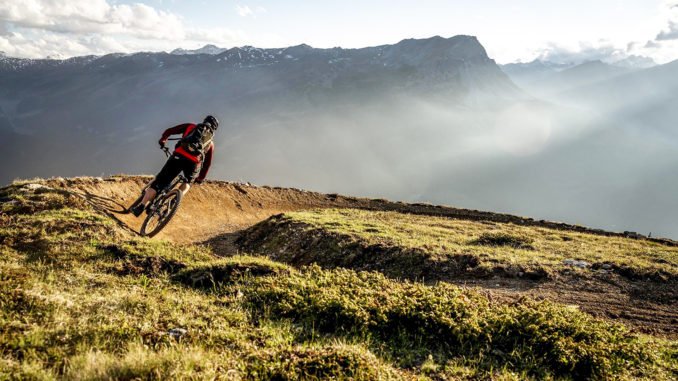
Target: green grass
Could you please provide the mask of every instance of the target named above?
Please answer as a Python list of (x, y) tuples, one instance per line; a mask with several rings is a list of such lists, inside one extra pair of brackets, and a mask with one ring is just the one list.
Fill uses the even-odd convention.
[[(493, 305), (483, 296), (446, 284), (430, 287), (419, 284), (392, 282), (379, 273), (369, 272), (358, 273), (343, 269), (327, 271), (314, 266), (305, 271), (283, 278), (266, 277), (255, 280), (253, 288), (247, 289), (245, 298), (252, 307), (273, 316), (289, 317), (309, 328), (322, 332), (339, 333), (382, 341), (395, 357), (406, 358), (408, 352), (448, 354), (454, 357), (470, 359), (467, 365), (484, 369), (499, 368), (508, 364), (519, 364), (510, 370), (541, 377), (553, 374), (567, 374), (574, 377), (611, 376), (629, 368), (641, 368), (657, 355), (622, 327), (595, 319), (574, 309), (567, 309), (548, 302), (525, 302), (512, 305)], [(400, 365), (413, 366), (418, 364), (406, 363)]]
[[(0, 217), (0, 379), (427, 379), (474, 379), (647, 378), (665, 379), (676, 376), (676, 343), (629, 334), (622, 326), (606, 323), (574, 310), (544, 302), (521, 301), (510, 305), (493, 303), (481, 295), (449, 285), (428, 286), (391, 280), (378, 273), (343, 270), (323, 270), (316, 266), (298, 269), (264, 257), (241, 256), (219, 259), (203, 246), (179, 246), (129, 236), (108, 219), (58, 191), (40, 190), (41, 196), (63, 200), (49, 205), (16, 186), (0, 190), (4, 199), (24, 198), (23, 207), (4, 209)], [(186, 333), (173, 337), (169, 332), (179, 327)]]
[[(643, 240), (598, 235), (503, 223), (481, 222), (387, 212), (369, 211), (354, 209), (327, 209), (287, 213), (278, 220), (262, 224), (288, 225), (288, 229), (279, 235), (269, 234), (262, 236), (264, 244), (258, 245), (261, 250), (276, 253), (284, 251), (276, 257), (285, 260), (303, 260), (298, 252), (305, 250), (295, 246), (294, 241), (304, 240), (313, 262), (323, 263), (335, 253), (339, 256), (333, 265), (340, 265), (350, 255), (357, 255), (351, 248), (380, 247), (382, 255), (389, 255), (388, 248), (397, 248), (401, 268), (395, 269), (391, 275), (404, 276), (412, 269), (417, 270), (417, 263), (425, 261), (431, 266), (445, 266), (446, 262), (464, 257), (480, 270), (500, 266), (517, 268), (526, 271), (578, 271), (562, 261), (567, 260), (587, 261), (597, 270), (602, 264), (608, 264), (626, 275), (659, 279), (678, 279), (678, 248)], [(323, 252), (311, 253), (314, 239), (322, 236)], [(335, 247), (328, 247), (325, 238), (332, 238)], [(256, 226), (251, 232), (255, 238), (259, 237)], [(252, 250), (257, 250), (257, 244), (248, 246)], [(284, 230), (279, 226), (272, 228), (268, 230)]]

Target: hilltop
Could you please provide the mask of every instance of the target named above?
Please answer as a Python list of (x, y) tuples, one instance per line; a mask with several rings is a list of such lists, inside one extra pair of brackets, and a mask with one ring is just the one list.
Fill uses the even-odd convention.
[(141, 239), (135, 233), (142, 220), (119, 212), (134, 199), (148, 177), (115, 176), (108, 178), (47, 179), (17, 182), (0, 190), (1, 312), (2, 376), (33, 378), (159, 378), (178, 377), (239, 379), (352, 377), (356, 379), (599, 378), (671, 378), (678, 374), (677, 312), (678, 250), (676, 242), (502, 214), (424, 204), (410, 204), (248, 184), (211, 181), (190, 191), (176, 218), (156, 239)]

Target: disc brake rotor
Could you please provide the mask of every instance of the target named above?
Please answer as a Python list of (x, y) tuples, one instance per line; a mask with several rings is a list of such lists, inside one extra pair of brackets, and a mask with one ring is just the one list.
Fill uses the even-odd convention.
[(163, 205), (162, 214), (163, 218), (167, 217), (172, 209), (173, 204), (173, 200), (171, 199), (164, 204)]

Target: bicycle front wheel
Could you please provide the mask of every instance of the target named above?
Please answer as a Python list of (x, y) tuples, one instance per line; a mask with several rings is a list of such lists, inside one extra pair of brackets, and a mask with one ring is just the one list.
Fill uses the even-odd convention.
[(140, 231), (141, 236), (153, 237), (157, 234), (167, 225), (177, 212), (182, 199), (182, 191), (175, 189), (166, 195), (154, 210), (147, 216), (142, 225)]

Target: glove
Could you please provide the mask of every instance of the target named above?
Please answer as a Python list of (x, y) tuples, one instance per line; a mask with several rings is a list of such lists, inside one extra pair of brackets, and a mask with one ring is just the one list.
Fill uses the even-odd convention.
[(195, 181), (194, 181), (197, 185), (201, 185), (203, 183), (204, 179), (195, 179)]
[(160, 146), (160, 148), (165, 148), (165, 146), (166, 140), (164, 139), (160, 139), (158, 142)]

